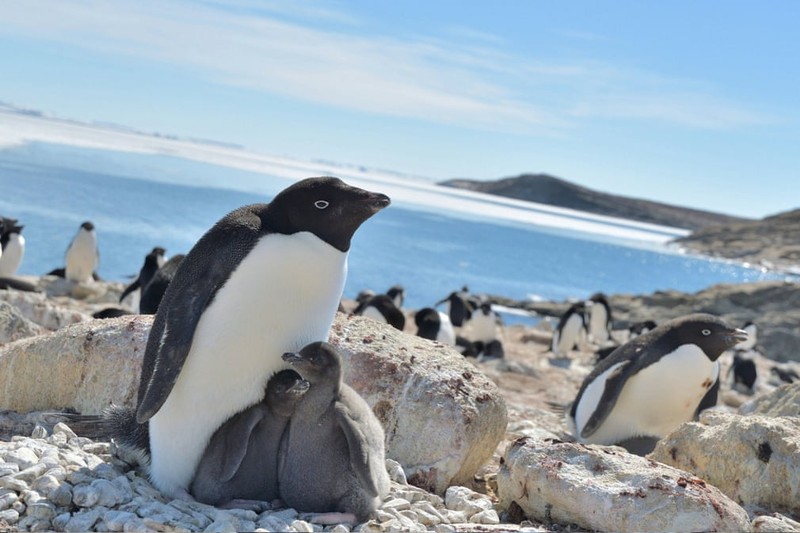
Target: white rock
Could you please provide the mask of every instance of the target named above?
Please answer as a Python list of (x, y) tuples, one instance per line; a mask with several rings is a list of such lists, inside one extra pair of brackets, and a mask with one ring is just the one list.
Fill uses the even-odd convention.
[(73, 492), (73, 503), (78, 506), (86, 508), (94, 506), (98, 504), (99, 496), (100, 498), (99, 492), (95, 486), (82, 484), (74, 487)]
[[(0, 344), (10, 343), (21, 339), (41, 334), (46, 331), (43, 327), (33, 322), (27, 318), (14, 306), (4, 301), (0, 300)], [(4, 290), (0, 292), (4, 293), (9, 292)]]
[(95, 509), (90, 510), (84, 510), (71, 516), (64, 527), (64, 531), (71, 533), (77, 533), (91, 531), (94, 525), (100, 518), (100, 511)]
[(655, 460), (692, 472), (718, 488), (729, 497), (746, 505), (759, 506), (771, 510), (800, 512), (800, 417), (770, 417), (759, 415), (743, 416), (720, 412), (706, 411), (701, 416), (699, 422), (685, 423), (659, 442), (652, 455)]
[(507, 510), (515, 502), (527, 516), (547, 523), (576, 524), (583, 529), (606, 531), (746, 531), (751, 526), (747, 513), (717, 489), (691, 474), (625, 452), (619, 448), (559, 442), (548, 442), (522, 438), (510, 444), (505, 452), (497, 478), (499, 508)]
[(19, 498), (17, 492), (9, 489), (0, 489), (0, 510), (4, 510), (10, 508), (14, 502), (16, 502)]
[(125, 523), (137, 516), (134, 513), (116, 510), (110, 510), (103, 515), (103, 520), (108, 530), (114, 532), (119, 532), (123, 531)]
[(204, 530), (205, 533), (236, 533), (238, 530), (236, 524), (231, 520), (220, 519), (212, 523), (206, 528)]
[(48, 499), (60, 507), (67, 507), (72, 503), (73, 493), (71, 485), (66, 482), (62, 483), (54, 490), (47, 495)]
[(40, 293), (0, 290), (0, 300), (4, 301), (14, 307), (22, 316), (48, 330), (55, 330), (74, 323), (92, 319), (90, 315), (55, 303), (44, 294)]
[(499, 524), (500, 521), (497, 512), (493, 509), (487, 509), (474, 514), (469, 519), (469, 523), (484, 524)]
[(20, 471), (26, 469), (35, 465), (39, 462), (39, 458), (34, 451), (25, 447), (10, 450), (5, 456), (5, 461), (8, 463), (14, 463), (18, 465)]
[(20, 516), (19, 512), (13, 509), (8, 509), (0, 511), (0, 520), (4, 520), (6, 522), (10, 525), (16, 524), (19, 520)]
[(478, 493), (466, 487), (460, 486), (453, 486), (448, 488), (445, 494), (445, 504), (448, 509), (455, 511), (463, 511), (469, 519), (473, 515), (482, 511), (493, 509), (493, 504), (487, 496)]
[(56, 507), (52, 502), (46, 501), (40, 501), (28, 505), (26, 512), (27, 515), (40, 519), (50, 521), (56, 516)]
[(762, 515), (754, 519), (752, 523), (752, 531), (755, 533), (793, 533), (800, 532), (800, 523), (785, 516), (779, 515), (772, 516), (768, 515)]
[(25, 481), (14, 478), (10, 476), (5, 476), (7, 477), (0, 478), (0, 489), (4, 488), (13, 490), (19, 492), (29, 489), (29, 485)]
[(10, 409), (21, 412), (38, 411), (72, 407), (85, 414), (98, 414), (110, 403), (125, 405), (135, 404), (143, 352), (153, 317), (146, 315), (131, 316), (105, 320), (93, 320), (72, 325), (52, 333), (21, 340), (0, 348), (0, 409)]

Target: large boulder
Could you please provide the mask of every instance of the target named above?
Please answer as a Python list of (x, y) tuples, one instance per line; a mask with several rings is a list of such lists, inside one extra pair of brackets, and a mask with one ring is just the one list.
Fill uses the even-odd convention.
[[(402, 333), (391, 327), (366, 318), (337, 314), (330, 340), (343, 351), (344, 380), (363, 396), (381, 421), (386, 431), (387, 455), (403, 465), (412, 484), (442, 494), (449, 485), (469, 485), (474, 474), (491, 456), (504, 434), (507, 422), (506, 406), (497, 387), (457, 352), (440, 344)], [(132, 315), (108, 320), (92, 320), (67, 327), (53, 333), (15, 342), (0, 350), (0, 407), (23, 412), (71, 407), (85, 414), (96, 414), (111, 402), (122, 405), (135, 405), (142, 360), (153, 317)]]
[(742, 531), (751, 529), (746, 511), (714, 487), (686, 472), (626, 452), (620, 448), (542, 440), (524, 437), (512, 443), (505, 452), (497, 480), (499, 507), (517, 515), (521, 512), (526, 516), (546, 523), (575, 524), (588, 530), (611, 531)]
[(506, 405), (496, 385), (451, 347), (403, 333), (389, 326), (367, 318), (338, 314), (329, 339), (345, 353), (344, 379), (362, 395), (381, 421), (386, 432), (388, 456), (402, 464), (412, 484), (442, 495), (448, 486), (470, 484), (474, 474), (491, 456), (504, 434), (507, 424)]
[(114, 319), (81, 322), (50, 333), (17, 341), (0, 348), (0, 408), (23, 412), (71, 408), (83, 413), (97, 414), (111, 402), (132, 406), (135, 402), (144, 349), (152, 322), (152, 316), (127, 316)]
[(800, 512), (800, 417), (769, 417), (758, 415), (743, 416), (711, 410), (701, 414), (700, 421), (684, 424), (660, 441), (651, 455), (653, 459), (691, 472), (717, 487), (728, 496), (743, 505), (760, 507), (776, 511)]

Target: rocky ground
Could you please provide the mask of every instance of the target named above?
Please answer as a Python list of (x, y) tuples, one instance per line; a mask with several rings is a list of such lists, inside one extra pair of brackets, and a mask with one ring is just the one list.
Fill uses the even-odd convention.
[[(382, 359), (354, 357), (352, 381), (364, 380), (356, 388), (393, 428), (391, 448), (404, 457), (388, 464), (393, 480), (391, 496), (372, 521), (354, 528), (361, 531), (436, 531), (717, 530), (800, 531), (800, 426), (800, 385), (783, 385), (772, 371), (773, 366), (800, 371), (800, 290), (796, 284), (778, 282), (714, 287), (695, 294), (609, 295), (618, 328), (613, 335), (622, 342), (627, 323), (650, 318), (660, 321), (690, 312), (703, 311), (722, 315), (736, 325), (758, 317), (766, 356), (757, 358), (759, 378), (754, 392), (739, 391), (724, 379), (720, 407), (697, 423), (684, 425), (654, 451), (655, 460), (639, 458), (614, 448), (572, 444), (561, 417), (551, 406), (570, 402), (595, 360), (591, 345), (560, 359), (548, 352), (552, 320), (542, 320), (535, 328), (517, 325), (502, 328), (506, 358), (488, 361), (453, 361), (443, 389), (434, 381), (419, 388), (421, 395), (416, 401), (438, 406), (450, 396), (467, 398), (450, 417), (454, 426), (465, 422), (464, 437), (406, 421), (403, 411), (424, 411), (418, 404), (401, 405), (400, 397), (379, 397), (390, 382), (369, 388), (370, 370), (385, 374), (395, 351), (431, 354), (436, 357), (448, 350), (361, 319), (337, 318), (332, 341), (386, 356)], [(255, 511), (220, 510), (206, 505), (165, 500), (112, 444), (79, 437), (54, 414), (0, 411), (0, 494), (0, 530), (113, 531), (216, 531), (267, 530), (322, 531), (292, 509)], [(8, 291), (0, 292), (0, 368), (30, 380), (9, 396), (12, 385), (0, 375), (0, 397), (10, 405), (47, 378), (22, 371), (22, 362), (3, 367), (3, 357), (32, 358), (21, 346), (31, 346), (54, 330), (67, 332), (46, 346), (60, 355), (78, 350), (77, 358), (104, 352), (105, 330), (123, 329), (130, 346), (140, 347), (149, 325), (148, 320), (115, 319), (104, 329), (89, 320), (90, 313), (109, 304), (122, 288), (117, 283), (76, 289), (55, 281), (49, 284), (48, 296), (39, 300)], [(437, 439), (452, 449), (463, 440), (481, 440), (470, 430), (480, 418), (491, 419), (477, 433), (494, 435), (491, 446), (480, 453), (482, 467), (470, 459), (453, 467), (453, 478), (442, 477), (443, 460), (424, 471), (409, 457), (421, 451), (402, 441), (402, 423), (415, 428), (409, 440), (435, 448)], [(414, 354), (391, 372), (411, 372), (402, 380), (418, 382), (432, 369), (415, 367)], [(79, 371), (83, 389), (102, 388), (103, 380)], [(538, 303), (540, 312), (557, 316), (567, 302)], [(495, 384), (505, 406), (502, 414), (493, 399)], [(496, 420), (503, 420), (505, 431), (495, 432)], [(731, 359), (723, 355), (723, 377)], [(325, 530), (347, 531), (351, 528), (340, 525)], [(25, 401), (33, 402), (42, 395), (36, 392)]]

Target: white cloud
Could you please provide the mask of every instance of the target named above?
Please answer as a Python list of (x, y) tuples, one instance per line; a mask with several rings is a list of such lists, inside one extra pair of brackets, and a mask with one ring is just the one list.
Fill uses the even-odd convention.
[[(445, 28), (452, 40), (368, 34), (354, 17), (315, 3), (296, 4), (290, 9), (283, 4), (237, 0), (233, 6), (213, 1), (203, 3), (146, 0), (126, 2), (43, 0), (32, 3), (26, 0), (6, 0), (0, 3), (0, 28), (108, 54), (120, 54), (175, 65), (216, 83), (245, 87), (322, 104), (393, 116), (417, 118), (469, 127), (503, 131), (547, 133), (563, 132), (588, 119), (653, 120), (690, 126), (729, 128), (765, 120), (737, 103), (715, 97), (712, 91), (677, 82), (680, 90), (663, 90), (638, 81), (647, 74), (627, 72), (596, 64), (551, 64), (531, 58), (521, 58), (503, 50), (503, 40), (463, 28)], [(335, 30), (314, 26), (321, 21), (345, 26)]]

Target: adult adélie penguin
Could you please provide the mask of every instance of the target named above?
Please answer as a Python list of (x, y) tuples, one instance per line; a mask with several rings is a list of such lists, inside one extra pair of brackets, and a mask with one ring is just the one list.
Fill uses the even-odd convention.
[(709, 314), (693, 314), (669, 321), (621, 346), (598, 364), (585, 379), (567, 415), (567, 422), (579, 441), (586, 443), (622, 445), (634, 453), (649, 454), (657, 441), (682, 423), (691, 420), (696, 414), (700, 405), (715, 404), (706, 398), (710, 390), (715, 390), (719, 377), (719, 358), (722, 353), (748, 337), (745, 331), (731, 327), (721, 319)]
[(304, 179), (279, 192), (270, 203), (250, 205), (234, 210), (212, 227), (186, 255), (165, 293), (155, 317), (144, 355), (135, 421), (149, 425), (150, 477), (155, 486), (170, 497), (191, 499), (188, 489), (209, 438), (229, 417), (262, 400), (269, 377), (287, 366), (281, 358), (283, 353), (298, 350), (310, 342), (326, 340), (340, 300), (346, 278), (348, 253), (353, 235), (362, 223), (391, 202), (387, 195), (361, 190), (331, 176)]

